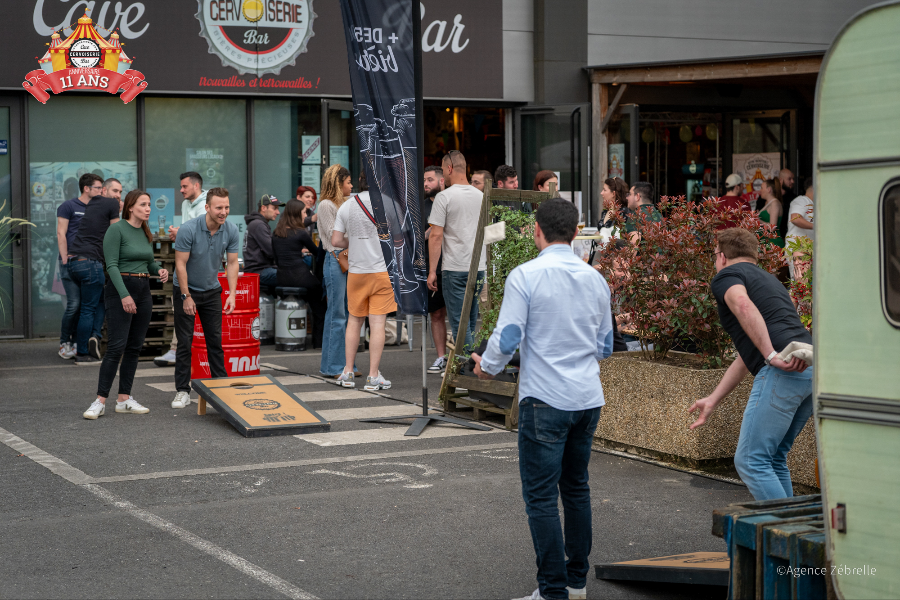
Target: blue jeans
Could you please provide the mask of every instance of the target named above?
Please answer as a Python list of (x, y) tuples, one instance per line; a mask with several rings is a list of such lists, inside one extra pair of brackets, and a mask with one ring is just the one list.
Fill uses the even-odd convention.
[(73, 281), (69, 275), (68, 265), (62, 264), (61, 259), (58, 257), (61, 281), (66, 294), (66, 307), (62, 319), (60, 337), (60, 344), (69, 343), (74, 343), (78, 321), (80, 302), (80, 287)]
[(347, 296), (347, 274), (342, 272), (339, 264), (332, 253), (327, 252), (323, 273), (323, 281), (327, 298), (327, 308), (324, 323), (320, 372), (325, 375), (332, 376), (342, 374), (345, 363), (345, 333), (348, 319)]
[[(269, 287), (274, 289), (277, 285), (277, 269), (274, 267), (269, 267), (259, 272), (260, 280), (260, 287), (263, 288)], [(263, 290), (263, 293), (268, 293), (268, 291)]]
[[(450, 322), (450, 332), (455, 344), (460, 322), (468, 276), (468, 272), (460, 272), (443, 270), (442, 277), (443, 294)], [(464, 351), (472, 351), (479, 309), (478, 299), (484, 280), (485, 271), (477, 271), (476, 287), (469, 314), (463, 349), (458, 348), (457, 353)]]
[(786, 372), (771, 366), (764, 366), (755, 377), (752, 389), (744, 414), (734, 463), (741, 478), (756, 501), (793, 497), (790, 473), (786, 461), (786, 457), (796, 438), (813, 412), (812, 395), (813, 368), (809, 367), (803, 372)]
[(90, 337), (100, 335), (105, 314), (103, 299), (105, 280), (103, 265), (99, 261), (91, 260), (78, 260), (70, 259), (68, 263), (69, 276), (80, 289), (80, 314), (77, 327), (76, 339), (78, 355), (88, 355), (88, 341)]
[[(592, 520), (588, 468), (593, 438), (600, 417), (601, 407), (579, 411), (562, 411), (532, 397), (525, 397), (520, 404), (518, 439), (520, 473), (522, 488), (538, 569), (537, 579), (541, 596), (548, 599), (568, 598), (566, 587), (584, 588), (590, 566), (588, 559), (592, 545)], [(561, 528), (558, 504), (559, 495), (562, 499), (565, 518), (565, 533)]]

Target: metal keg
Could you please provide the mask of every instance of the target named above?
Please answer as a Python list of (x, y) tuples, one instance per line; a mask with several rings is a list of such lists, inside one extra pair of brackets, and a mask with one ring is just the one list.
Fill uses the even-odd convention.
[(259, 302), (260, 320), (261, 327), (260, 330), (260, 341), (261, 345), (269, 345), (275, 343), (275, 300), (267, 294), (260, 294)]
[(306, 291), (302, 288), (279, 287), (275, 290), (279, 298), (275, 308), (275, 343), (277, 351), (306, 351), (307, 321), (307, 303), (299, 296)]

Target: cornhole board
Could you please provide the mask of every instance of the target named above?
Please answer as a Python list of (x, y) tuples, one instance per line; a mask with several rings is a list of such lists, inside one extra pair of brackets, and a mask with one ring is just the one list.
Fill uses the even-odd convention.
[(668, 583), (728, 586), (730, 564), (727, 552), (696, 552), (685, 554), (650, 558), (628, 561), (595, 565), (596, 579), (602, 579)]
[(332, 425), (319, 415), (270, 375), (254, 375), (254, 376), (199, 379), (192, 379), (192, 387), (200, 396), (198, 414), (205, 414), (205, 403), (209, 402), (221, 415), (245, 437), (256, 437), (328, 432)]

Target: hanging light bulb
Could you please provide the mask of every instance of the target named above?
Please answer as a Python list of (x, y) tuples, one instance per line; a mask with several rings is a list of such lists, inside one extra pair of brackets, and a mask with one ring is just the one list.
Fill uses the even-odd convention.
[(642, 140), (648, 144), (652, 143), (655, 138), (655, 133), (652, 128), (648, 126), (643, 130), (642, 135)]
[(693, 137), (693, 133), (688, 125), (682, 125), (679, 130), (679, 137), (681, 141), (686, 143), (691, 141)]

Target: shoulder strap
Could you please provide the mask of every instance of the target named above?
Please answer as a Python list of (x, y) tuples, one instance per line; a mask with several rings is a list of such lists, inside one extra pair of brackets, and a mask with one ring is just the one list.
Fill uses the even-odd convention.
[(361, 200), (358, 195), (354, 195), (355, 199), (358, 204), (363, 211), (372, 223), (377, 226), (376, 221), (374, 217), (365, 206)]

